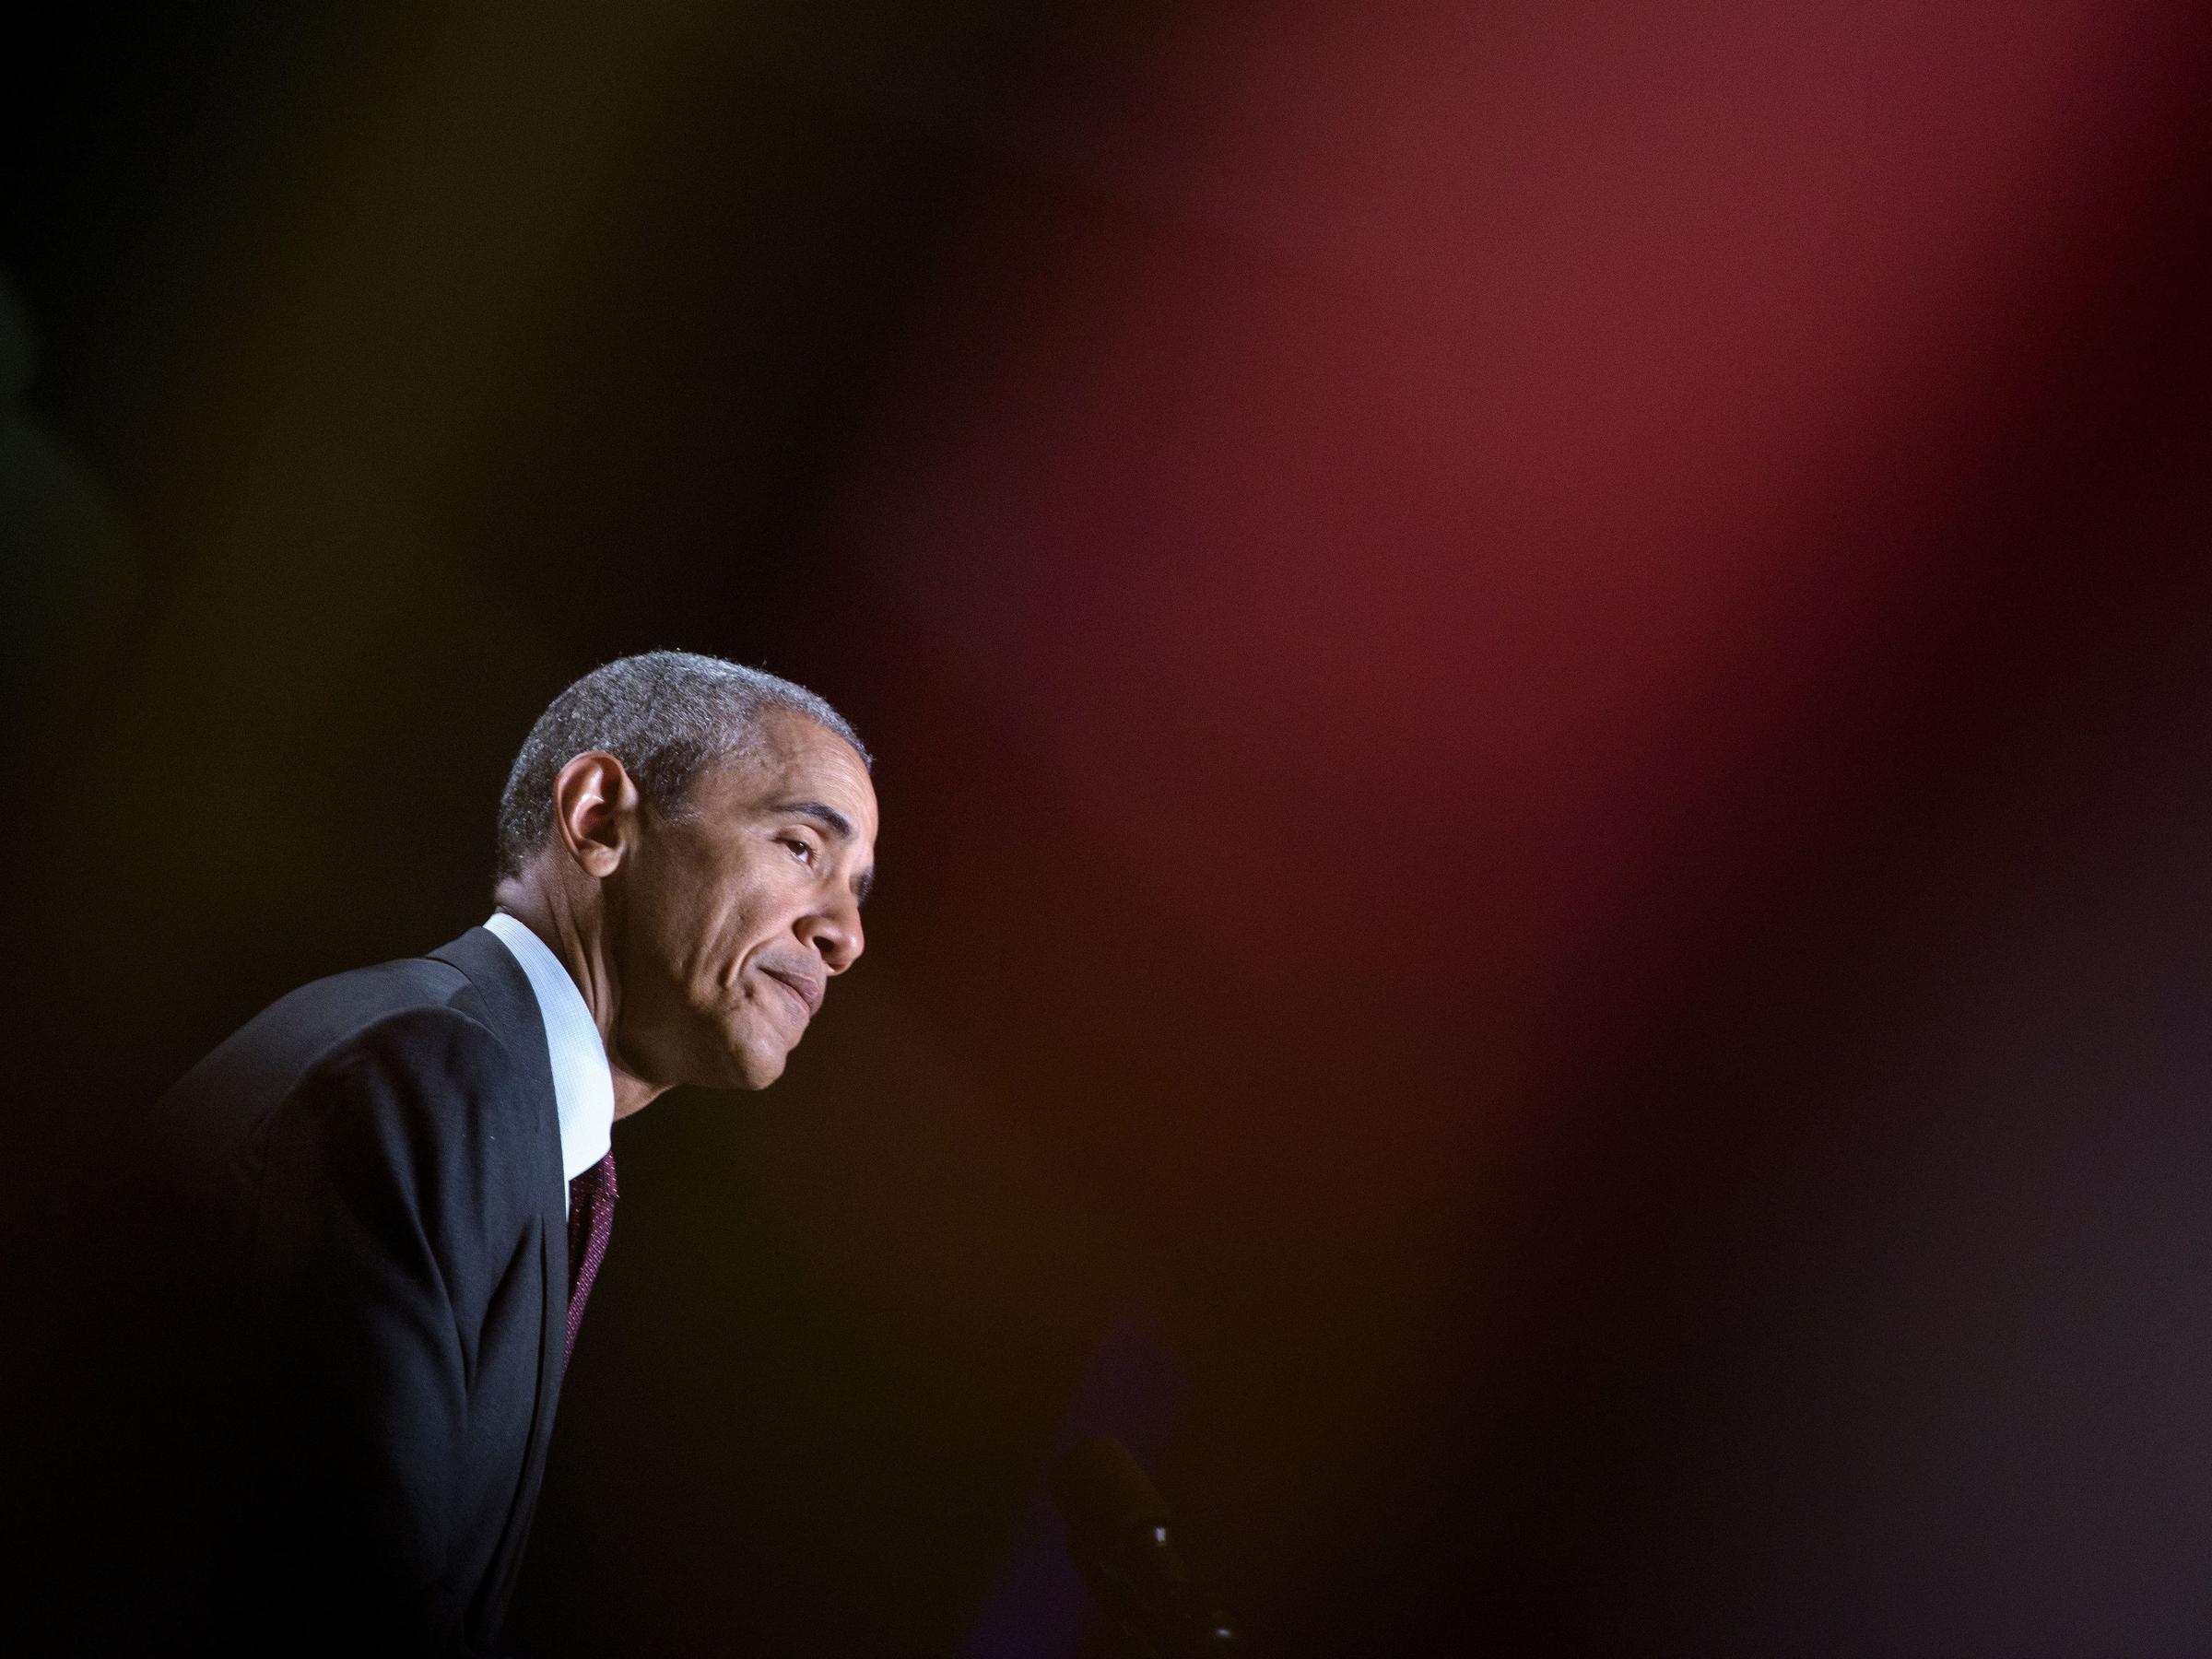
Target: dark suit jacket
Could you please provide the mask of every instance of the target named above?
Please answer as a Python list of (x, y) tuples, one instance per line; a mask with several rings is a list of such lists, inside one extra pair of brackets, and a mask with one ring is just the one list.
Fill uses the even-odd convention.
[(207, 1555), (183, 1599), (228, 1644), (301, 1651), (481, 1653), (495, 1644), (531, 1524), (561, 1376), (568, 1277), (562, 1156), (545, 1029), (526, 977), (500, 941), (479, 927), (437, 952), (317, 981), (276, 1002), (206, 1057), (160, 1103), (157, 1141), (172, 1190), (183, 1199), (176, 1241), (187, 1276), (199, 1446), (186, 1496)]

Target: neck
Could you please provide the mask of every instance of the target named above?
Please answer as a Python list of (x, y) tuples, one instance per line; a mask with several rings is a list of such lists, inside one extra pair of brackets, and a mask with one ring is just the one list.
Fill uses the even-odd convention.
[(615, 1037), (620, 984), (612, 966), (601, 906), (579, 901), (558, 883), (537, 879), (526, 872), (523, 877), (500, 882), (494, 895), (495, 908), (523, 923), (559, 959), (581, 992), (607, 1053), (614, 1089), (616, 1120), (623, 1119), (648, 1105), (669, 1087), (640, 1077), (625, 1064)]

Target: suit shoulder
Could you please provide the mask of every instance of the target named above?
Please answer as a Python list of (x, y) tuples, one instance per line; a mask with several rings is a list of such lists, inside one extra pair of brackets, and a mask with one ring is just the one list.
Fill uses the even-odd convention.
[(401, 1006), (388, 1011), (347, 1031), (324, 1048), (302, 1072), (293, 1093), (311, 1089), (317, 1080), (346, 1072), (370, 1072), (394, 1082), (408, 1080), (473, 1097), (502, 1092), (505, 1085), (517, 1079), (517, 1066), (505, 1042), (488, 1025), (463, 1007), (444, 1004)]
[(464, 1055), (477, 1055), (476, 1067), (493, 1066), (504, 1051), (497, 1035), (465, 1007), (471, 996), (469, 982), (456, 968), (429, 959), (408, 959), (334, 975), (298, 988), (261, 1011), (207, 1054), (166, 1095), (156, 1111), (155, 1132), (166, 1143), (195, 1143), (206, 1149), (236, 1146), (308, 1079), (352, 1053), (371, 1053), (404, 1066), (411, 1055), (440, 1065)]

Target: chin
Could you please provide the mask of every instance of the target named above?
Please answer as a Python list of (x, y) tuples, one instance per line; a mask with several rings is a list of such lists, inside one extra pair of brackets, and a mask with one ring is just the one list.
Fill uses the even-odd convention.
[(733, 1079), (729, 1087), (737, 1090), (755, 1091), (766, 1088), (781, 1077), (785, 1068), (784, 1063), (781, 1058), (769, 1065), (738, 1065), (733, 1068)]
[(759, 1043), (734, 1039), (726, 1048), (721, 1087), (731, 1089), (750, 1091), (765, 1088), (783, 1076), (788, 1059), (788, 1051), (779, 1044)]
[(728, 1091), (753, 1091), (767, 1088), (783, 1075), (792, 1045), (784, 1034), (749, 1007), (724, 1006), (698, 1008), (701, 1018), (691, 1033), (691, 1058), (696, 1073), (694, 1080), (703, 1087)]

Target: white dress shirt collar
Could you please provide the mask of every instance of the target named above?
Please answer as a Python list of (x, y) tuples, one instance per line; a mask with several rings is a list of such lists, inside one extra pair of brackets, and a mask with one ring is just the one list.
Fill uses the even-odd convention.
[(570, 1181), (602, 1159), (610, 1149), (615, 1101), (611, 1068), (604, 1044), (585, 1000), (562, 961), (524, 922), (504, 912), (496, 912), (483, 924), (510, 950), (527, 977), (545, 1025), (561, 1137), (564, 1181)]

